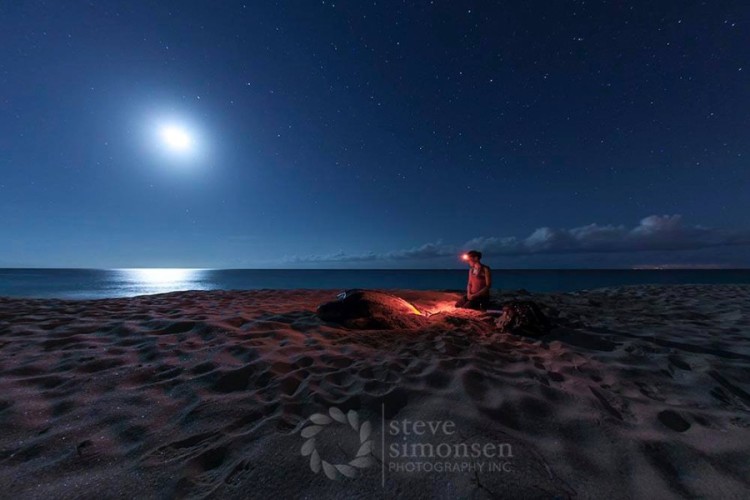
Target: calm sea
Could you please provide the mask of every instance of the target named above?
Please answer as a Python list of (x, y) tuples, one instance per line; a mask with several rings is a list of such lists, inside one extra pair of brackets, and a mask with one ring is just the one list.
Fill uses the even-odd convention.
[[(81, 299), (121, 297), (186, 290), (291, 289), (301, 288), (318, 289), (373, 288), (448, 289), (463, 290), (466, 284), (467, 271), (463, 269), (453, 270), (273, 270), (159, 269), (0, 269), (0, 296)], [(511, 270), (493, 269), (493, 289), (524, 289), (534, 292), (570, 291), (610, 286), (640, 284), (695, 284), (750, 283), (750, 270)]]

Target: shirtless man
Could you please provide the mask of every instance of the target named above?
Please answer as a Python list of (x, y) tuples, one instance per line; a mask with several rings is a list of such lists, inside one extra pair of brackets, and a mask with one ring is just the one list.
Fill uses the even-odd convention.
[(489, 304), (491, 281), (491, 272), (489, 267), (481, 263), (482, 252), (471, 250), (465, 254), (464, 258), (469, 264), (469, 273), (466, 294), (456, 302), (455, 307), (483, 310), (487, 309)]

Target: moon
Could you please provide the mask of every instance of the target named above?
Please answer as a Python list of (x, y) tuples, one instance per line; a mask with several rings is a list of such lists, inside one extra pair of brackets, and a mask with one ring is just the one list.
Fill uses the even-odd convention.
[(192, 149), (193, 144), (193, 140), (189, 132), (185, 128), (175, 125), (165, 125), (160, 130), (160, 136), (165, 145), (171, 150), (178, 152), (186, 152)]

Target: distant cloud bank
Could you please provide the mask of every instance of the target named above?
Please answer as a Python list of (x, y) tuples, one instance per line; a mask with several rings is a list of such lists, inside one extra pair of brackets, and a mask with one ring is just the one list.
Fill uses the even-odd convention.
[(684, 224), (681, 215), (652, 215), (642, 219), (638, 225), (630, 229), (622, 226), (591, 224), (570, 229), (542, 227), (535, 230), (527, 238), (484, 236), (476, 237), (460, 245), (447, 244), (440, 240), (409, 249), (378, 253), (351, 254), (342, 251), (326, 255), (294, 256), (286, 257), (285, 261), (291, 263), (314, 263), (398, 261), (414, 261), (435, 259), (454, 255), (469, 249), (477, 249), (487, 256), (523, 256), (543, 254), (624, 253), (651, 251), (677, 251), (750, 244), (750, 230), (732, 231), (695, 225), (691, 226)]

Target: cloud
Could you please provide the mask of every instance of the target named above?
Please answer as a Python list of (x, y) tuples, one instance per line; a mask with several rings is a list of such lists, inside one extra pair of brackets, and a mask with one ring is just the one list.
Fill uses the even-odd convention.
[(441, 239), (434, 243), (428, 243), (411, 249), (394, 251), (378, 254), (372, 252), (361, 254), (348, 254), (342, 251), (326, 255), (298, 257), (297, 255), (285, 258), (285, 262), (298, 263), (335, 262), (368, 262), (377, 261), (422, 260), (453, 255), (455, 254), (455, 247), (450, 245), (444, 245)]
[(750, 230), (730, 231), (697, 225), (691, 226), (684, 224), (681, 215), (652, 215), (642, 219), (638, 225), (630, 229), (622, 226), (591, 224), (570, 229), (542, 227), (535, 230), (526, 238), (506, 237), (476, 237), (460, 245), (445, 244), (440, 240), (409, 249), (380, 253), (351, 254), (341, 251), (333, 254), (301, 257), (295, 256), (288, 258), (287, 262), (300, 263), (399, 261), (428, 260), (451, 256), (468, 249), (478, 249), (488, 256), (523, 256), (543, 254), (626, 253), (650, 251), (677, 251), (750, 244)]

